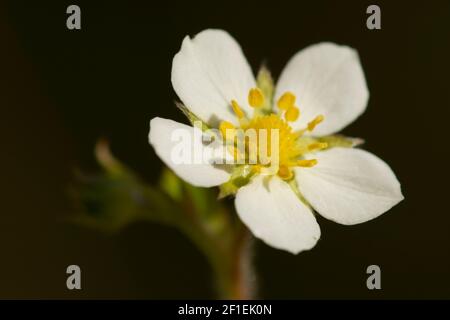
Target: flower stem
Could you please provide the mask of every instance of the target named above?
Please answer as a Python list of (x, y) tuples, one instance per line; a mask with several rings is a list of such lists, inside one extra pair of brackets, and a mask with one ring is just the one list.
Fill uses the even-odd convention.
[(255, 297), (255, 289), (256, 283), (252, 263), (252, 244), (253, 240), (251, 235), (246, 227), (242, 226), (230, 250), (227, 250), (221, 258), (215, 259), (212, 262), (213, 269), (217, 287), (218, 298), (235, 300), (252, 299)]

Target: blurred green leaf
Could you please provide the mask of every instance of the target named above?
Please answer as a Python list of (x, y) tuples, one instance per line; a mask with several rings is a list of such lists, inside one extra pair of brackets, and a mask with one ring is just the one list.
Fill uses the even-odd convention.
[(101, 140), (96, 146), (95, 154), (102, 171), (94, 176), (85, 175), (79, 172), (77, 176), (77, 185), (72, 190), (72, 195), (76, 201), (78, 214), (72, 219), (83, 224), (108, 231), (117, 231), (135, 220), (148, 219), (164, 223), (173, 223), (176, 218), (176, 208), (169, 195), (164, 192), (146, 184), (137, 177), (135, 173), (113, 157), (106, 142)]
[[(117, 232), (131, 223), (141, 220), (146, 220), (165, 224), (176, 228), (186, 235), (203, 253), (210, 263), (215, 275), (220, 296), (229, 297), (235, 294), (236, 269), (241, 265), (236, 259), (236, 254), (241, 254), (248, 251), (247, 243), (249, 239), (247, 230), (234, 213), (230, 210), (225, 201), (217, 201), (217, 189), (197, 188), (183, 181), (167, 168), (163, 168), (159, 182), (154, 185), (147, 184), (132, 170), (126, 166), (113, 156), (106, 141), (102, 140), (96, 145), (95, 155), (102, 171), (94, 176), (78, 173), (76, 184), (72, 191), (77, 213), (72, 220), (84, 225), (108, 232)], [(246, 173), (243, 168), (234, 175), (242, 175)], [(235, 176), (232, 183), (237, 183), (239, 177)]]
[(172, 199), (176, 201), (180, 201), (182, 198), (182, 181), (170, 170), (166, 168), (163, 172), (161, 176), (159, 184), (162, 190), (169, 195)]
[(131, 223), (141, 220), (147, 220), (173, 226), (185, 233), (200, 246), (207, 247), (212, 240), (224, 243), (223, 234), (233, 237), (233, 218), (224, 202), (217, 201), (217, 189), (201, 188), (195, 187), (183, 181), (168, 168), (163, 168), (159, 183), (153, 186), (146, 183), (138, 177), (136, 173), (126, 166), (113, 156), (106, 141), (102, 140), (96, 145), (95, 152), (96, 158), (101, 168), (101, 172), (94, 176), (85, 175), (78, 173), (78, 182), (72, 193), (74, 197), (78, 213), (72, 220), (88, 226), (111, 232), (119, 231)]

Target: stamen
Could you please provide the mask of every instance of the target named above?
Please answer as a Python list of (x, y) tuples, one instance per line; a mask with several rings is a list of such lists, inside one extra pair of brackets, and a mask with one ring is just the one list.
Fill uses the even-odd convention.
[(277, 103), (278, 108), (282, 110), (287, 110), (295, 105), (296, 98), (294, 94), (290, 92), (286, 92), (280, 97)]
[(249, 91), (248, 100), (249, 104), (251, 107), (258, 108), (263, 106), (264, 102), (264, 96), (262, 92), (259, 88), (253, 88)]
[(286, 111), (285, 116), (286, 121), (290, 122), (294, 122), (295, 121), (299, 118), (300, 112), (299, 108), (295, 107), (296, 106), (292, 106)]
[(311, 159), (309, 160), (298, 160), (297, 162), (297, 166), (304, 167), (312, 167), (316, 165), (317, 163), (317, 159)]
[[(318, 159), (303, 159), (306, 153), (328, 148), (328, 144), (318, 139), (307, 137), (299, 141), (301, 136), (308, 131), (313, 131), (316, 126), (324, 120), (324, 116), (320, 115), (311, 120), (304, 129), (294, 131), (290, 124), (300, 118), (300, 108), (295, 105), (296, 97), (292, 92), (285, 92), (277, 101), (278, 108), (277, 113), (267, 114), (255, 110), (252, 117), (248, 119), (243, 109), (236, 100), (231, 100), (231, 107), (239, 121), (236, 125), (227, 121), (220, 122), (219, 129), (227, 145), (227, 150), (239, 164), (251, 164), (251, 173), (266, 176), (276, 175), (285, 181), (293, 178), (295, 174), (294, 167), (300, 167), (310, 168), (318, 163)], [(265, 98), (263, 92), (256, 87), (249, 90), (248, 97), (248, 104), (255, 109), (265, 106)], [(277, 141), (278, 145), (276, 151), (271, 150), (274, 142), (269, 139), (265, 142), (263, 133), (267, 132), (271, 133), (273, 129), (278, 131)], [(241, 130), (251, 129), (255, 134), (253, 139), (249, 139), (253, 136), (246, 133), (242, 138), (240, 134)], [(275, 162), (271, 159), (267, 164), (264, 158), (269, 156), (270, 149), (270, 158), (273, 152), (277, 152)]]
[(230, 140), (234, 139), (235, 135), (235, 128), (233, 124), (227, 121), (222, 121), (219, 126), (219, 129), (221, 133), (223, 138), (226, 140)]
[(293, 132), (294, 139), (297, 139), (303, 135), (305, 131), (305, 129), (301, 129), (303, 130), (300, 130)]
[(278, 175), (284, 180), (288, 180), (292, 178), (293, 177), (293, 173), (292, 170), (288, 169), (290, 168), (286, 166), (280, 166), (278, 171)]
[(328, 143), (324, 142), (323, 143), (317, 142), (318, 143), (313, 143), (309, 145), (308, 146), (308, 150), (311, 151), (324, 149), (328, 147)]
[(308, 131), (313, 131), (316, 126), (324, 120), (324, 116), (322, 115), (318, 115), (317, 117), (308, 123), (307, 127)]
[(251, 168), (254, 173), (260, 173), (262, 168), (261, 165), (253, 165), (255, 166), (251, 166), (253, 167)]
[(237, 117), (240, 119), (244, 118), (245, 115), (238, 103), (234, 100), (232, 100), (231, 103), (233, 110)]

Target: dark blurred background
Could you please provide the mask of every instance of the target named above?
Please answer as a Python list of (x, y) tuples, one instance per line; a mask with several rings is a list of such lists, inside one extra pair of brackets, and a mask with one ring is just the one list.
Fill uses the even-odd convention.
[[(176, 99), (170, 83), (171, 59), (180, 47), (182, 38), (210, 27), (227, 29), (240, 43), (254, 70), (265, 60), (276, 77), (290, 57), (305, 46), (322, 41), (331, 41), (352, 46), (359, 51), (371, 95), (367, 112), (343, 132), (348, 135), (363, 137), (367, 141), (364, 147), (389, 163), (399, 178), (406, 199), (383, 216), (367, 223), (350, 227), (338, 225), (318, 217), (323, 236), (314, 250), (295, 256), (257, 243), (256, 268), (260, 282), (260, 298), (362, 298), (366, 299), (397, 298), (450, 298), (450, 213), (448, 209), (448, 173), (447, 146), (449, 114), (450, 1), (416, 2), (270, 1), (210, 1), (199, 3), (188, 1), (72, 1), (14, 1), (0, 3), (0, 139), (1, 143), (0, 164), (0, 298), (213, 298), (206, 260), (189, 241), (174, 229), (149, 223), (135, 223), (116, 235), (108, 235), (66, 222), (73, 213), (73, 206), (68, 195), (68, 187), (74, 179), (74, 168), (96, 173), (93, 148), (98, 137), (107, 137), (116, 155), (150, 182), (157, 180), (162, 165), (147, 142), (149, 121), (154, 115), (185, 121), (172, 102)], [(66, 290), (66, 266), (77, 263), (82, 269), (82, 291)], [(369, 291), (366, 287), (366, 267), (371, 264), (380, 265), (382, 272), (382, 290)], [(66, 7), (74, 3), (81, 7), (82, 30), (72, 32), (66, 28)], [(369, 31), (366, 27), (366, 6), (376, 3), (381, 7), (382, 30)]]

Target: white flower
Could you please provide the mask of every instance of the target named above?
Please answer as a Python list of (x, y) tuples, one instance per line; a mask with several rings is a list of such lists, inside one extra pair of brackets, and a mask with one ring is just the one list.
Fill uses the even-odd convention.
[[(351, 48), (330, 43), (319, 43), (300, 51), (288, 62), (276, 85), (271, 113), (267, 114), (257, 111), (268, 101), (256, 84), (255, 79), (238, 43), (224, 30), (205, 30), (193, 38), (185, 37), (181, 49), (174, 57), (172, 68), (172, 84), (179, 97), (189, 111), (211, 127), (220, 128), (225, 137), (225, 129), (247, 128), (280, 130), (279, 164), (276, 171), (268, 172), (260, 165), (252, 166), (248, 182), (236, 191), (235, 205), (238, 215), (254, 235), (273, 247), (296, 253), (313, 248), (320, 237), (320, 229), (312, 210), (326, 218), (345, 225), (358, 224), (372, 219), (384, 213), (403, 199), (399, 183), (395, 175), (386, 163), (369, 152), (349, 147), (339, 147), (327, 145), (325, 136), (333, 134), (344, 128), (365, 111), (369, 94), (357, 52)], [(171, 153), (174, 143), (171, 139), (171, 131), (181, 128), (193, 131), (193, 127), (162, 118), (151, 119), (149, 139), (159, 157), (184, 180), (196, 186), (212, 187), (224, 184), (233, 176), (231, 171), (209, 163), (195, 164), (175, 164), (171, 158)]]

